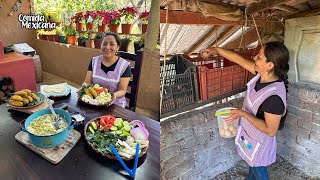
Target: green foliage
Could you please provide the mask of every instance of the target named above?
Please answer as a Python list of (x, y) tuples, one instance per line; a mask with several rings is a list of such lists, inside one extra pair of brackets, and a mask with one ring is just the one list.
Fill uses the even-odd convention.
[(100, 32), (98, 32), (97, 34), (96, 32), (95, 39), (102, 39), (104, 37), (104, 33)]
[(76, 36), (77, 35), (77, 31), (71, 27), (70, 26), (66, 26), (64, 29), (65, 35), (68, 36)]

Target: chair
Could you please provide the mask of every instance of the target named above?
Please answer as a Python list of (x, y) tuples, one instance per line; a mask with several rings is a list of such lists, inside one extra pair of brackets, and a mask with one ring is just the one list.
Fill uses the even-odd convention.
[(125, 97), (129, 99), (129, 103), (127, 103), (127, 108), (133, 111), (135, 111), (137, 96), (137, 92), (139, 84), (140, 72), (142, 63), (142, 59), (143, 51), (137, 51), (137, 54), (133, 54), (126, 52), (120, 51), (119, 50), (117, 54), (122, 58), (131, 62), (131, 65), (134, 61), (134, 65), (131, 69), (133, 76), (130, 81), (128, 86), (129, 86), (131, 90), (126, 93)]

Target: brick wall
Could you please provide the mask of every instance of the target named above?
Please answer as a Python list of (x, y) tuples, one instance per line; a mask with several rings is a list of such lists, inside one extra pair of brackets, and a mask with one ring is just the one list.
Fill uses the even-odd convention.
[(285, 129), (278, 132), (277, 136), (278, 146), (278, 154), (279, 154), (291, 163), (306, 173), (311, 176), (315, 176), (320, 174), (320, 103), (320, 92), (319, 87), (312, 87), (307, 85), (289, 84), (288, 105), (288, 114), (286, 122)]
[(214, 114), (215, 111), (223, 107), (241, 107), (243, 99), (240, 99), (236, 99), (227, 103), (213, 106), (174, 117), (161, 122), (161, 171), (161, 179), (186, 179), (190, 180), (195, 179), (210, 179), (234, 166), (240, 159), (236, 152), (236, 148), (234, 144), (234, 138), (226, 139), (219, 136), (217, 120)]

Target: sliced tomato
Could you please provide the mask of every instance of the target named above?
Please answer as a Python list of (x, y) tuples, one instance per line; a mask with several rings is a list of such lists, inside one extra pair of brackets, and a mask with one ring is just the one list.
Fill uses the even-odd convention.
[(105, 126), (106, 125), (105, 121), (103, 117), (101, 117), (100, 120), (100, 124), (101, 126)]

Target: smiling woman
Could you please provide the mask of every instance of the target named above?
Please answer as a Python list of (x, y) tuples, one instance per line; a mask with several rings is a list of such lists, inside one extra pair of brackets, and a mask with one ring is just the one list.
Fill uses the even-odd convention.
[(114, 94), (114, 103), (122, 107), (126, 107), (126, 101), (125, 96), (131, 75), (132, 75), (131, 71), (131, 67), (129, 62), (123, 59), (116, 54), (120, 47), (120, 40), (119, 36), (115, 33), (111, 32), (107, 32), (104, 37), (102, 41), (100, 50), (101, 54), (100, 56), (93, 57), (89, 65), (84, 84), (98, 84), (111, 90)]
[(275, 136), (278, 130), (282, 128), (286, 117), (287, 109), (287, 86), (288, 82), (286, 73), (288, 72), (289, 68), (288, 62), (289, 60), (289, 52), (285, 45), (279, 42), (269, 42), (262, 46), (258, 54), (254, 57), (254, 61), (248, 60), (232, 51), (219, 48), (207, 49), (201, 51), (201, 55), (205, 58), (208, 57), (214, 53), (216, 53), (240, 65), (252, 73), (256, 75), (247, 85), (247, 91), (245, 96), (242, 110), (238, 109), (234, 109), (230, 110), (230, 117), (224, 120), (228, 122), (232, 122), (236, 119), (240, 118), (238, 131), (235, 141), (239, 156), (249, 164), (250, 168), (248, 178), (257, 177), (264, 179), (268, 179), (267, 167), (276, 161), (276, 138)]

